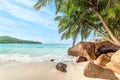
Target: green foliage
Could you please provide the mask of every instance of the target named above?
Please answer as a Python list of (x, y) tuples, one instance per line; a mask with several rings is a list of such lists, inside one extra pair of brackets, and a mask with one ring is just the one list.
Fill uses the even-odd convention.
[(38, 10), (42, 7), (45, 6), (50, 5), (52, 1), (53, 2), (55, 0), (38, 0), (38, 1), (34, 6), (35, 9)]
[(59, 33), (63, 34), (62, 35), (62, 39), (67, 39), (72, 37), (73, 39), (73, 43), (75, 43), (75, 41), (79, 33), (83, 41), (84, 40), (90, 35), (91, 31), (93, 31), (94, 29), (95, 36), (105, 37), (108, 40), (112, 42), (113, 40), (113, 42), (120, 39), (120, 0), (38, 0), (37, 5), (36, 3), (35, 8), (39, 9), (42, 5), (43, 6), (50, 5), (48, 4), (54, 2), (56, 7), (56, 13), (61, 13), (54, 19), (59, 22)]
[(3, 36), (1, 37), (0, 38), (0, 43), (11, 43), (24, 44), (41, 44), (41, 42), (38, 42), (25, 40), (18, 39), (7, 36)]

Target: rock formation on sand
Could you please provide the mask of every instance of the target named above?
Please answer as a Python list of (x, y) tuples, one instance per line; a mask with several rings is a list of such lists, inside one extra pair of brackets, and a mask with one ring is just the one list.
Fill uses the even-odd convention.
[(118, 78), (117, 78), (112, 70), (98, 66), (92, 62), (90, 62), (85, 66), (84, 71), (84, 73), (83, 73), (86, 77), (97, 78), (107, 79), (112, 80), (118, 80)]
[(97, 65), (102, 66), (106, 66), (107, 63), (110, 62), (110, 58), (111, 59), (108, 55), (104, 54), (103, 54), (99, 56), (96, 61)]
[(100, 56), (98, 55), (102, 53), (98, 51), (98, 49), (104, 46), (109, 45), (114, 45), (112, 44), (108, 41), (102, 41), (94, 43), (95, 45), (95, 52), (96, 56)]
[(54, 59), (49, 60), (52, 61), (54, 61)]
[(118, 63), (120, 63), (120, 50), (116, 51), (118, 52), (115, 52), (111, 58), (111, 62)]
[[(113, 80), (118, 80), (118, 79), (114, 73), (115, 72), (120, 74), (120, 49), (119, 51), (120, 47), (120, 46), (118, 46), (114, 45), (107, 41), (100, 41), (95, 42), (81, 42), (74, 46), (70, 48), (69, 47), (68, 54), (68, 55), (77, 56), (79, 56), (78, 60), (75, 62), (79, 63), (77, 62), (82, 62), (88, 60), (96, 60), (97, 65), (92, 62), (88, 63), (84, 69), (84, 75), (87, 77), (95, 78), (99, 78)], [(107, 68), (105, 68), (106, 66), (107, 64)]]
[(73, 47), (69, 48), (68, 53), (68, 55), (77, 56), (83, 56), (87, 58), (89, 60), (95, 60), (96, 58), (95, 54), (94, 51), (95, 53), (95, 48), (94, 43), (90, 42), (81, 42), (79, 43)]
[[(105, 54), (107, 54), (110, 58), (113, 54), (113, 52), (114, 52), (120, 49), (120, 47), (118, 46), (116, 46), (107, 41), (102, 41), (98, 42), (94, 42), (96, 43), (90, 42), (81, 42), (70, 48), (69, 47), (68, 54), (68, 55), (75, 56), (82, 56), (87, 58), (87, 60), (96, 60), (100, 55)], [(102, 58), (101, 56), (100, 58)], [(112, 52), (112, 55), (111, 53)]]
[(115, 52), (111, 58), (111, 62), (110, 62), (107, 64), (105, 65), (113, 71), (119, 74), (120, 74), (120, 50), (116, 51), (118, 52)]
[(120, 74), (120, 63), (115, 63), (111, 62), (107, 64), (106, 64), (108, 68), (117, 73)]
[(120, 46), (112, 45), (107, 45), (100, 47), (98, 50), (99, 53), (103, 53), (114, 52), (118, 51), (120, 48)]
[(87, 58), (82, 56), (80, 56), (77, 60), (76, 62), (79, 63), (77, 62), (82, 62), (87, 61)]
[(59, 63), (56, 65), (56, 69), (62, 72), (67, 72), (66, 67), (67, 69), (67, 65), (63, 63)]
[(105, 55), (109, 56), (111, 59), (112, 56), (115, 52), (110, 52)]

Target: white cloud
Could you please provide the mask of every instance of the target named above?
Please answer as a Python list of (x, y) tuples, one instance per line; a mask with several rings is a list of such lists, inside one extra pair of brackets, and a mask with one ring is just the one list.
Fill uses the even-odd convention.
[[(32, 39), (40, 41), (46, 43), (68, 43), (71, 41), (67, 40), (69, 41), (63, 41), (61, 42), (60, 39), (60, 35), (58, 35), (57, 31), (57, 24), (54, 20), (55, 15), (53, 11), (54, 10), (50, 8), (52, 7), (43, 8), (39, 11), (35, 11), (33, 8), (33, 4), (38, 0), (0, 0), (1, 4), (0, 5), (0, 10), (4, 11), (6, 14), (6, 11), (9, 15), (8, 16), (7, 15), (4, 17), (2, 17), (1, 15), (0, 20), (1, 21), (3, 22), (0, 22), (0, 31), (1, 34), (15, 37), (19, 38), (28, 39)], [(41, 27), (45, 27), (45, 28), (38, 28), (39, 24)], [(29, 28), (24, 28), (25, 26), (29, 26)], [(15, 19), (12, 19), (12, 18), (14, 15)], [(47, 28), (47, 29), (47, 30), (41, 30), (44, 29)], [(33, 27), (37, 26), (37, 28), (35, 28)], [(49, 30), (50, 28), (50, 31), (49, 32), (48, 28)], [(2, 15), (1, 12), (0, 14)], [(7, 17), (10, 16), (12, 17)], [(48, 30), (48, 32), (46, 31)], [(56, 33), (57, 35), (55, 35)], [(4, 25), (5, 24), (7, 25)]]
[(1, 25), (3, 24), (7, 24), (16, 26), (20, 25), (29, 26), (29, 24), (22, 21), (15, 21), (11, 19), (11, 20), (7, 18), (0, 16), (0, 19), (1, 23), (0, 21)]
[[(15, 21), (11, 20), (8, 19), (0, 16), (0, 20), (1, 22), (0, 23), (6, 24), (18, 25), (17, 24)], [(3, 22), (4, 22), (5, 23), (3, 23)]]
[[(32, 8), (33, 8), (33, 5), (39, 0), (23, 0), (25, 1), (21, 0), (12, 0), (27, 7)], [(55, 13), (51, 12), (50, 7), (46, 7), (48, 8), (41, 8), (40, 11), (43, 12), (44, 12), (52, 16), (54, 16), (54, 14)]]
[(37, 3), (37, 0), (12, 0), (19, 3), (20, 4), (22, 4), (29, 7), (33, 7), (31, 6), (34, 5), (36, 1)]
[[(28, 9), (18, 5), (12, 4), (13, 3), (9, 1), (11, 0), (1, 0), (1, 5), (0, 6), (1, 8), (0, 9), (1, 9), (7, 12), (15, 17), (20, 19), (23, 20), (33, 23), (40, 24), (41, 26), (41, 24), (45, 27), (50, 28), (48, 29), (52, 29), (56, 28), (57, 24), (53, 21), (54, 17), (53, 19), (53, 13), (51, 13), (49, 9), (42, 9), (40, 10), (48, 15), (45, 15), (39, 12), (39, 13), (33, 9), (34, 10), (30, 9), (32, 8)], [(21, 3), (22, 5), (22, 1), (23, 1), (23, 4), (28, 6), (32, 5), (31, 6), (35, 3), (32, 4), (30, 1), (26, 0), (27, 1), (24, 0), (25, 1), (22, 0), (15, 0), (13, 1), (17, 1)]]

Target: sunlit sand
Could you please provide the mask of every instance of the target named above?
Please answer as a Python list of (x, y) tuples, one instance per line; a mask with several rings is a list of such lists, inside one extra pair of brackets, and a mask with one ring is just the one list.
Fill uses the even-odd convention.
[(9, 62), (0, 63), (0, 80), (106, 80), (104, 79), (92, 78), (88, 78), (83, 75), (83, 70), (84, 66), (88, 63), (87, 62), (77, 63), (72, 62), (68, 62), (66, 63), (67, 65), (67, 72), (65, 73), (61, 72), (57, 70), (56, 69), (55, 67), (57, 63), (55, 62), (46, 61), (42, 62), (35, 62), (25, 63)]

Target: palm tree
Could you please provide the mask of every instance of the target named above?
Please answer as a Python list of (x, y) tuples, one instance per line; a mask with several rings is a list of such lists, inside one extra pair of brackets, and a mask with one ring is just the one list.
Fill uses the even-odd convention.
[[(109, 25), (108, 27), (108, 23), (105, 19), (103, 19), (107, 17), (108, 18), (108, 16), (111, 12), (109, 12), (110, 13), (106, 16), (103, 16), (102, 13), (104, 14), (107, 13), (106, 11), (110, 10), (114, 13), (115, 13), (114, 9), (111, 9), (119, 6), (117, 6), (118, 4), (116, 3), (120, 3), (120, 0), (90, 0), (88, 3), (93, 12), (97, 15), (101, 22), (102, 22), (103, 26), (107, 32), (107, 33), (112, 40), (116, 45), (120, 45), (120, 42), (118, 38), (117, 39), (117, 35), (116, 37), (115, 35), (110, 28), (110, 26), (113, 27), (113, 26)], [(113, 15), (112, 17), (106, 20), (112, 20)], [(102, 9), (101, 7), (102, 5)]]
[[(80, 22), (81, 16), (81, 14), (77, 11), (79, 10), (74, 9), (77, 7), (71, 4), (73, 3), (70, 1), (66, 3), (66, 2), (65, 0), (61, 1), (56, 0), (55, 2), (56, 6), (56, 10), (57, 8), (56, 13), (60, 12), (61, 13), (63, 14), (60, 16), (58, 16), (54, 19), (59, 22), (59, 33), (62, 33), (62, 35), (61, 39), (67, 39), (72, 38), (73, 40), (73, 47), (75, 44), (76, 40), (79, 35), (81, 35), (81, 38), (82, 42), (84, 40), (90, 35), (91, 31), (89, 28), (84, 26), (84, 29), (83, 26)], [(42, 1), (39, 0), (38, 2), (34, 7), (37, 9), (41, 8), (40, 7), (40, 2)], [(45, 3), (43, 4), (46, 5), (50, 3), (50, 1), (48, 0), (49, 1), (45, 4)], [(44, 2), (45, 2), (46, 1), (42, 0)]]
[[(104, 18), (107, 18), (107, 20), (112, 20), (113, 22), (113, 18), (109, 18), (108, 15), (102, 15), (108, 12), (106, 11), (109, 10), (115, 13), (114, 8), (119, 8), (119, 6), (120, 4), (117, 3), (120, 3), (120, 1), (120, 0), (75, 0), (77, 1), (72, 0), (74, 5), (79, 5), (77, 6), (83, 9), (83, 13), (85, 9), (87, 11), (89, 12), (87, 13), (92, 13), (92, 15), (89, 15), (91, 18), (93, 14), (96, 16), (97, 19), (97, 16), (102, 24), (101, 27), (103, 28), (104, 32), (105, 35), (106, 33), (107, 37), (106, 39), (113, 43), (117, 45), (120, 45), (120, 42), (118, 37), (117, 36), (119, 35), (115, 35), (112, 31), (110, 27), (114, 27), (112, 26), (114, 25), (110, 25), (108, 26), (109, 21), (108, 23)], [(114, 15), (118, 16), (116, 14)], [(99, 28), (98, 26), (97, 29)], [(118, 11), (120, 11), (119, 9)], [(90, 21), (89, 19), (88, 21)], [(111, 28), (113, 29), (115, 28)]]
[[(67, 39), (71, 37), (72, 37), (73, 41), (73, 45), (74, 47), (77, 37), (77, 36), (81, 35), (81, 40), (83, 41), (84, 40), (90, 35), (91, 31), (88, 27), (85, 26), (81, 24), (81, 17), (82, 17), (78, 10), (76, 10), (76, 6), (72, 5), (72, 2), (69, 1), (69, 3), (63, 2), (65, 3), (61, 4), (61, 8), (59, 8), (59, 12), (63, 14), (62, 16), (58, 16), (54, 19), (57, 20), (59, 23), (59, 33), (62, 33), (62, 37), (60, 38), (65, 39)], [(84, 28), (82, 27), (84, 26)]]
[[(88, 27), (94, 30), (103, 36), (109, 41), (115, 44), (120, 46), (120, 40), (119, 42), (120, 36), (119, 38), (120, 33), (119, 28), (120, 30), (120, 17), (116, 17), (120, 12), (120, 0), (75, 0), (77, 1), (71, 0), (38, 0), (38, 1), (35, 6), (35, 8), (39, 9), (40, 7), (48, 5), (53, 2), (55, 2), (56, 6), (56, 13), (61, 12), (62, 12), (62, 11), (65, 7), (63, 9), (63, 5), (69, 6), (65, 8), (67, 8), (68, 12), (71, 11), (78, 11), (78, 13), (79, 13), (83, 16), (85, 17), (83, 18), (79, 17), (79, 15), (77, 15), (78, 18), (73, 20), (76, 20), (73, 22), (77, 23), (76, 22), (78, 23), (79, 21), (79, 26), (83, 25)], [(82, 29), (86, 28), (87, 27), (82, 27)], [(108, 23), (110, 22), (114, 22), (114, 25), (113, 23)], [(109, 12), (107, 15), (106, 13), (109, 11)], [(110, 17), (109, 14), (112, 14)], [(76, 29), (79, 31), (81, 30)], [(118, 29), (117, 30), (117, 31), (114, 30)], [(84, 13), (86, 14), (81, 14)], [(77, 35), (77, 30), (76, 33)], [(72, 15), (71, 13), (70, 15)], [(109, 24), (109, 26), (107, 25)], [(74, 6), (76, 7), (73, 7)]]

